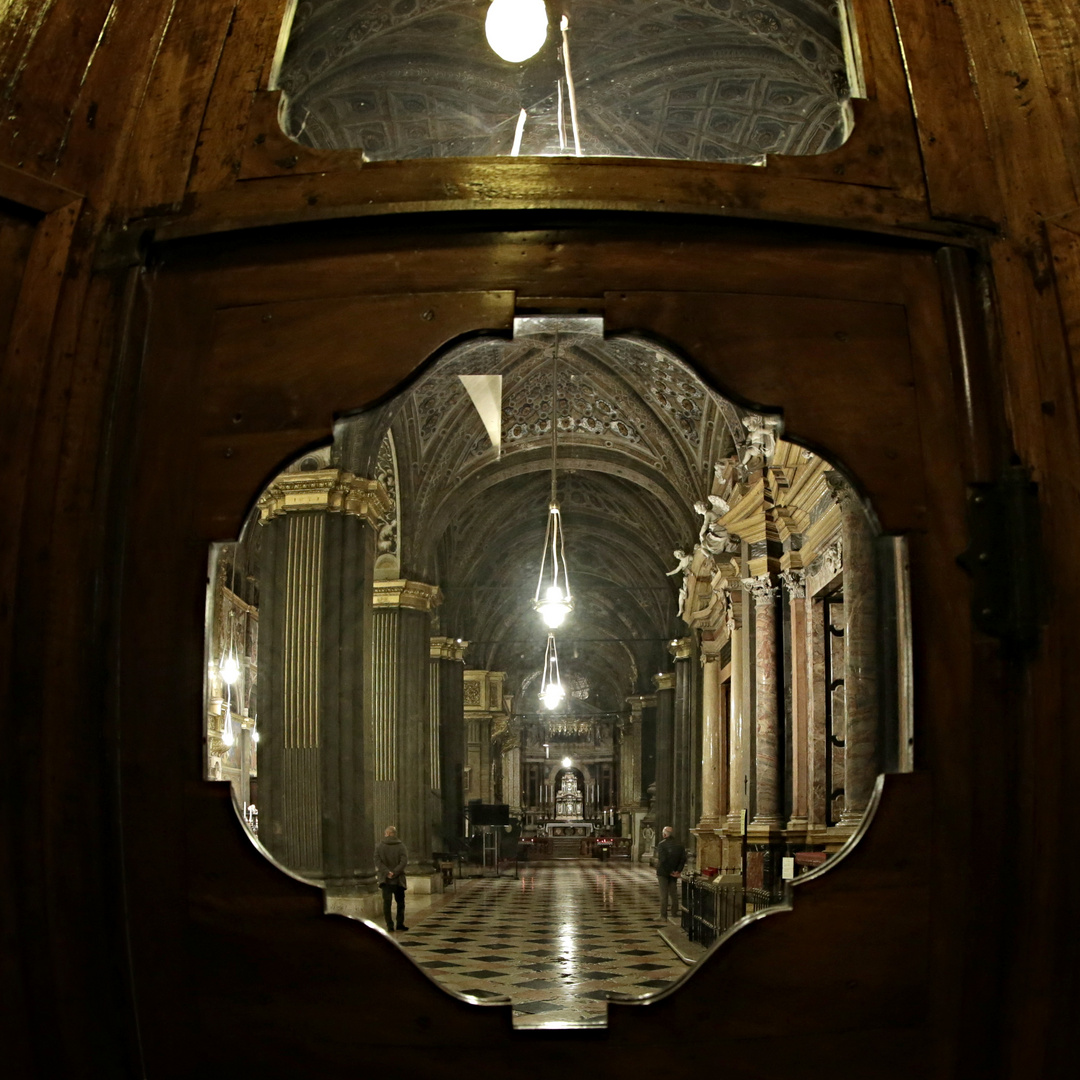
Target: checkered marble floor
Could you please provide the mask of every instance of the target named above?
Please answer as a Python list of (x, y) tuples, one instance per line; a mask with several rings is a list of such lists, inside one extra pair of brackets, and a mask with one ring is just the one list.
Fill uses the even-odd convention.
[[(608, 991), (640, 996), (666, 986), (688, 971), (661, 938), (655, 872), (648, 867), (582, 861), (522, 868), (519, 879), (493, 878), (459, 882), (440, 905), (409, 919), (410, 930), (394, 936), (415, 961), (445, 987), (477, 997), (509, 997), (513, 1004), (515, 1027), (604, 1024)], [(677, 930), (673, 919), (668, 930)]]

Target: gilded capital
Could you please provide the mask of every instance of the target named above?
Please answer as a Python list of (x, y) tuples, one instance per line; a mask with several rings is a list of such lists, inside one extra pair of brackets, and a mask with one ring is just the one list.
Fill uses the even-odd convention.
[(287, 513), (310, 512), (340, 513), (361, 518), (374, 528), (389, 511), (392, 504), (384, 486), (377, 480), (361, 478), (338, 469), (325, 469), (308, 472), (288, 473), (278, 477), (258, 500), (261, 525)]
[(465, 652), (470, 643), (461, 639), (435, 636), (430, 639), (430, 659), (457, 661), (463, 661)]
[(443, 598), (440, 588), (436, 585), (419, 582), (398, 579), (396, 580), (378, 580), (374, 582), (373, 604), (376, 609), (393, 607), (424, 611), (431, 611), (441, 603)]
[(684, 638), (673, 639), (669, 644), (668, 650), (675, 661), (690, 659), (692, 653), (692, 649), (693, 641), (691, 637), (682, 637)]
[(652, 680), (657, 691), (674, 690), (675, 686), (676, 677), (674, 672), (658, 673)]

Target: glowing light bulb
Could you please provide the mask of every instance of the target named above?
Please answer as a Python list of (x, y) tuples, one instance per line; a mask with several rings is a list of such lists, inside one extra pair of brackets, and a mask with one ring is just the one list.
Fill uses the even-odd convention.
[(561, 683), (552, 682), (547, 684), (541, 693), (541, 699), (547, 709), (552, 710), (562, 701), (565, 693)]
[(260, 735), (256, 726), (253, 723), (252, 732), (252, 741), (257, 744), (260, 739)]
[(223, 662), (221, 666), (221, 676), (223, 681), (230, 685), (234, 684), (239, 677), (240, 673), (239, 665), (234, 655), (230, 654)]
[(569, 757), (564, 757), (561, 763), (564, 768), (570, 768), (572, 765), (572, 759)]
[(570, 610), (570, 604), (564, 599), (562, 589), (557, 586), (551, 586), (546, 591), (545, 599), (537, 606), (537, 610), (546, 626), (552, 630), (561, 626)]
[(503, 59), (511, 63), (521, 63), (535, 55), (543, 46), (548, 36), (548, 15), (545, 0), (493, 0), (488, 10), (485, 22), (485, 35), (492, 50)]

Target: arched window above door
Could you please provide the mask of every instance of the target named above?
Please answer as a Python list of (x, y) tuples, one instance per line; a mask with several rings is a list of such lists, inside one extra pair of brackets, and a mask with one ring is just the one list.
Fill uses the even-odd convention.
[[(319, 149), (360, 149), (372, 161), (414, 158), (489, 156), (612, 156), (762, 164), (768, 154), (808, 155), (840, 147), (851, 131), (847, 4), (818, 0), (463, 0), (302, 0), (297, 8), (278, 84), (286, 95), (284, 129), (294, 139)], [(505, 50), (490, 28), (503, 7), (517, 26), (531, 7), (540, 23), (536, 40), (517, 52)]]

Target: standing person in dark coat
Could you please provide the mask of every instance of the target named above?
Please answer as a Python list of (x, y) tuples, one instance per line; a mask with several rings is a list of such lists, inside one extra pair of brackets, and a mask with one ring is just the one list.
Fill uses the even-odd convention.
[(686, 848), (673, 838), (673, 826), (664, 826), (662, 833), (662, 839), (657, 848), (657, 864), (656, 868), (660, 898), (660, 919), (666, 923), (670, 903), (676, 916), (679, 910), (678, 885), (680, 876), (687, 859)]
[(408, 862), (408, 855), (406, 847), (397, 836), (397, 832), (395, 826), (389, 826), (385, 829), (384, 838), (375, 848), (375, 859), (377, 882), (383, 894), (384, 916), (388, 931), (392, 933), (395, 929), (391, 911), (392, 899), (396, 899), (397, 907), (397, 917), (396, 928), (399, 932), (409, 929), (404, 923), (406, 880), (405, 869)]

